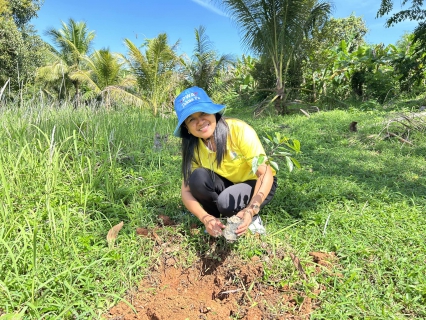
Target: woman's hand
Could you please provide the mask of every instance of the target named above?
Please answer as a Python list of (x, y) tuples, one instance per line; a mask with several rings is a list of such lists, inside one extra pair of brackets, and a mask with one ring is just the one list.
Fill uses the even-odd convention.
[(237, 214), (238, 217), (242, 219), (242, 222), (236, 231), (236, 233), (239, 237), (240, 236), (245, 233), (246, 233), (247, 229), (251, 223), (252, 221), (252, 216), (254, 213), (252, 209), (247, 208), (245, 209), (244, 209)]
[(205, 226), (207, 231), (211, 236), (216, 237), (221, 236), (222, 234), (222, 229), (226, 228), (225, 227), (221, 222), (220, 220), (211, 215), (206, 215), (202, 220)]

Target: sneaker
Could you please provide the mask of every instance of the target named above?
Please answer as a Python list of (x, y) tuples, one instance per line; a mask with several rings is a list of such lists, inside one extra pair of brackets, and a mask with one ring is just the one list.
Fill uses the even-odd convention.
[(252, 233), (265, 234), (266, 234), (266, 230), (264, 226), (263, 225), (261, 218), (259, 215), (255, 215), (252, 219), (252, 221), (248, 228), (249, 228)]

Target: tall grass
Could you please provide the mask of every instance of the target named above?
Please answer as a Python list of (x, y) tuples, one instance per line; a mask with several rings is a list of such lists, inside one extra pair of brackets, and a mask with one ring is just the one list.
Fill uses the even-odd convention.
[[(179, 140), (171, 136), (176, 120), (155, 118), (139, 110), (126, 108), (108, 110), (92, 107), (74, 109), (68, 106), (51, 106), (38, 102), (19, 108), (3, 107), (0, 116), (0, 296), (0, 314), (14, 314), (16, 318), (45, 319), (97, 318), (147, 274), (154, 257), (151, 240), (135, 236), (135, 226), (154, 226), (158, 213), (169, 215), (183, 226), (194, 219), (183, 210), (180, 199), (180, 163)], [(283, 251), (296, 253), (306, 268), (308, 280), (302, 280), (287, 254), (265, 265), (264, 281), (275, 286), (292, 286), (301, 288), (321, 301), (321, 306), (311, 317), (317, 319), (426, 317), (426, 262), (425, 225), (426, 193), (425, 166), (426, 143), (422, 133), (411, 134), (413, 146), (380, 136), (388, 111), (332, 111), (315, 114), (308, 118), (302, 115), (282, 116), (265, 116), (254, 120), (249, 113), (235, 110), (227, 114), (248, 121), (260, 134), (278, 132), (301, 141), (303, 154), (299, 157), (303, 168), (290, 174), (282, 170), (278, 174), (279, 189), (273, 201), (261, 212), (269, 234), (265, 238), (244, 237), (233, 248), (246, 257), (266, 254), (262, 243), (267, 244), (274, 254)], [(339, 259), (335, 266), (343, 276), (327, 277), (309, 273), (311, 267), (310, 251), (334, 251)], [(206, 244), (203, 235), (180, 235), (183, 261), (188, 264)], [(124, 220), (124, 225), (114, 246), (108, 247), (106, 235), (111, 226)], [(349, 132), (348, 127), (351, 121), (358, 121), (358, 132)], [(318, 297), (314, 293), (314, 288), (324, 288)]]
[[(154, 133), (171, 129), (139, 112), (126, 111), (118, 112), (90, 108), (75, 110), (66, 106), (56, 109), (45, 106), (36, 106), (26, 109), (6, 109), (1, 113), (0, 196), (0, 271), (0, 312), (28, 314), (33, 318), (59, 317), (95, 318), (113, 301), (122, 296), (124, 291), (143, 275), (143, 271), (149, 264), (149, 250), (150, 243), (136, 238), (130, 226), (140, 224), (142, 220), (153, 219), (154, 215), (145, 205), (156, 196), (156, 189), (150, 186), (157, 184), (164, 156), (161, 150), (152, 150)], [(124, 219), (129, 228), (123, 230), (124, 235), (117, 248), (109, 249), (106, 243), (106, 234), (111, 225)], [(135, 209), (128, 205), (131, 197), (145, 198)], [(138, 190), (145, 190), (144, 194), (138, 194)], [(142, 169), (134, 173), (135, 168)]]

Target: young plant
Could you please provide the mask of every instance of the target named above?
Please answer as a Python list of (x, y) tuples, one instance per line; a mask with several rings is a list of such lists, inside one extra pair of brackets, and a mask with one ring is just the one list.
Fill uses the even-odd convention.
[(279, 132), (275, 132), (275, 136), (272, 137), (271, 135), (267, 134), (263, 138), (268, 147), (269, 151), (270, 151), (268, 155), (260, 155), (253, 158), (252, 167), (252, 171), (256, 172), (259, 166), (264, 163), (269, 165), (277, 171), (279, 171), (279, 167), (277, 162), (274, 160), (278, 157), (283, 157), (290, 173), (294, 168), (294, 166), (301, 169), (301, 166), (297, 159), (292, 156), (300, 153), (300, 142), (295, 139), (290, 139), (286, 137), (282, 137)]

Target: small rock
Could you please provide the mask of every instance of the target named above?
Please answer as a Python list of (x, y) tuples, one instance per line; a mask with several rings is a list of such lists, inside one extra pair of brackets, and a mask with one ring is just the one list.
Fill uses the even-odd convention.
[(242, 223), (242, 220), (237, 216), (235, 215), (227, 219), (227, 224), (224, 230), (223, 231), (223, 236), (229, 241), (233, 241), (237, 240), (237, 236), (235, 232), (240, 224)]

